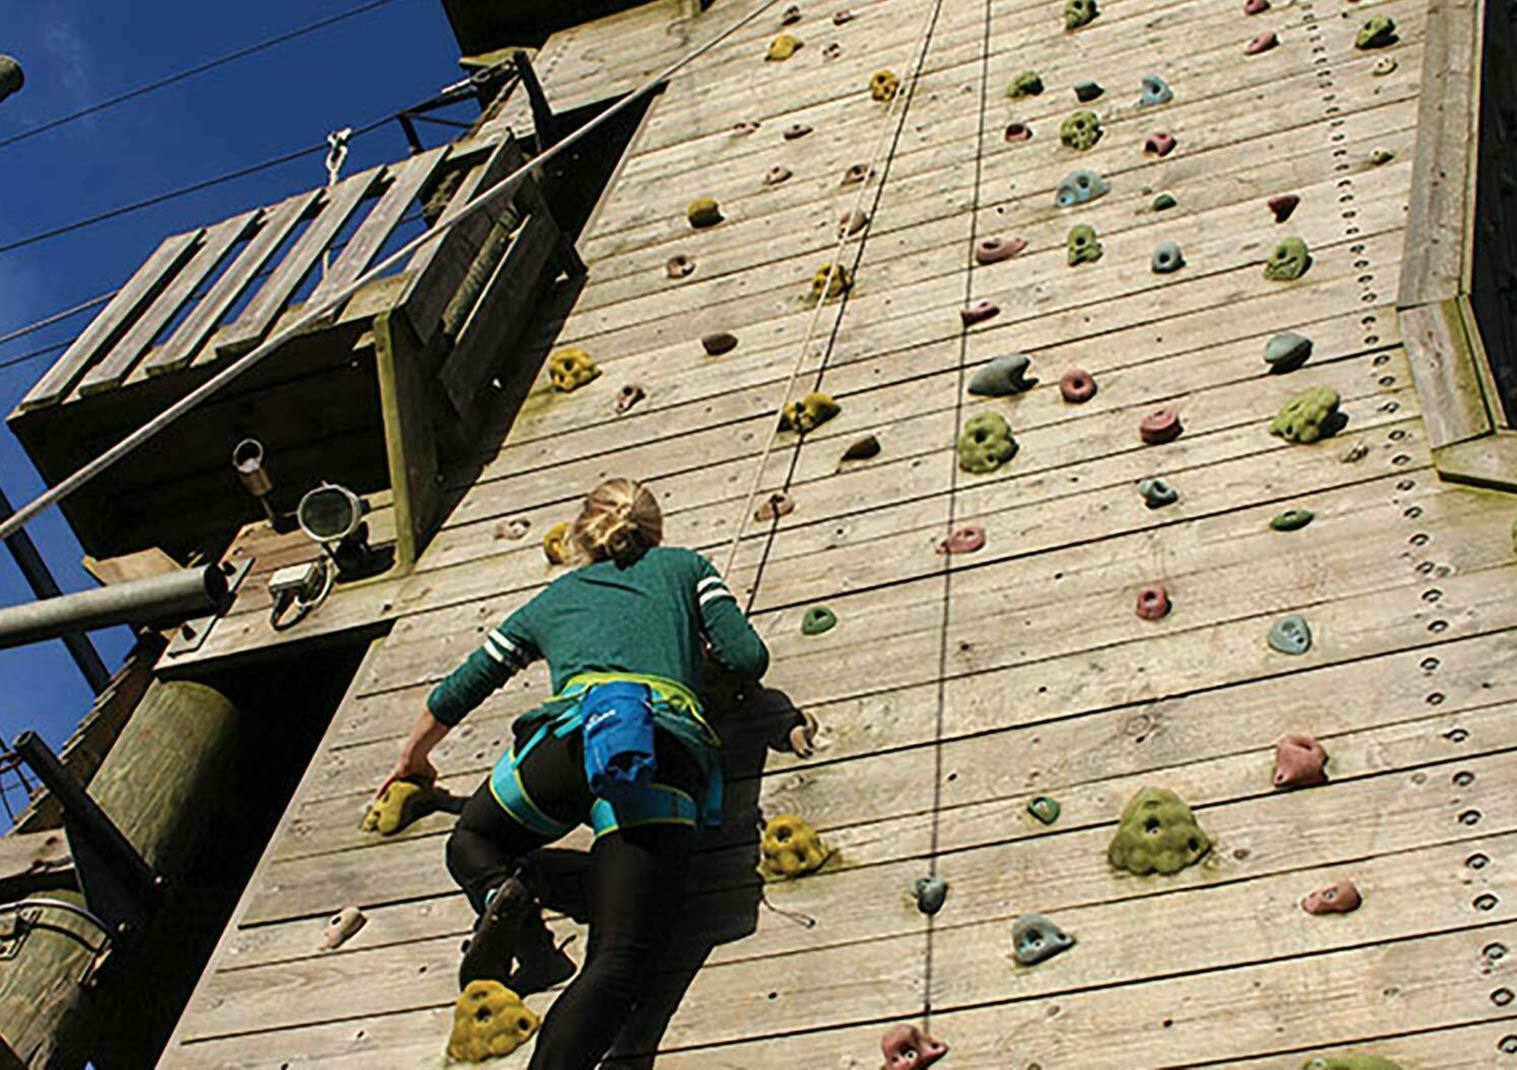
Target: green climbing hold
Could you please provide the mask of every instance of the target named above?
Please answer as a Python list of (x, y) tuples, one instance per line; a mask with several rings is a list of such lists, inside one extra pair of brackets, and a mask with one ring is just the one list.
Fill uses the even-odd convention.
[(1367, 20), (1356, 36), (1355, 47), (1362, 50), (1386, 47), (1397, 42), (1396, 26), (1393, 19), (1388, 16), (1376, 15)]
[(1272, 281), (1293, 281), (1305, 274), (1312, 262), (1308, 247), (1303, 239), (1293, 236), (1282, 240), (1271, 253), (1264, 267), (1264, 277)]
[(1156, 212), (1170, 209), (1177, 206), (1177, 201), (1170, 193), (1162, 193), (1157, 195), (1152, 203), (1152, 210)]
[(1371, 1055), (1350, 1055), (1348, 1056), (1318, 1056), (1307, 1059), (1303, 1064), (1303, 1070), (1401, 1070), (1400, 1065), (1388, 1059)]
[(1057, 800), (1047, 796), (1040, 795), (1030, 800), (1026, 807), (1028, 812), (1036, 819), (1044, 825), (1051, 825), (1056, 822), (1061, 812), (1061, 807)]
[(1276, 531), (1294, 531), (1304, 527), (1311, 523), (1315, 515), (1312, 510), (1296, 508), (1288, 510), (1279, 514), (1270, 520), (1269, 526)]
[(1014, 78), (1007, 89), (1007, 96), (1012, 99), (1020, 99), (1024, 97), (1040, 95), (1044, 90), (1044, 86), (1040, 76), (1037, 72), (1028, 70), (1021, 73)]
[(1270, 433), (1292, 443), (1309, 444), (1334, 433), (1343, 423), (1338, 408), (1340, 399), (1337, 391), (1330, 387), (1318, 386), (1303, 392), (1285, 404), (1269, 426)]
[(973, 395), (999, 397), (1022, 393), (1032, 388), (1037, 382), (1036, 378), (1027, 379), (1026, 374), (1030, 364), (1030, 358), (1024, 354), (1013, 354), (993, 359), (972, 377), (968, 386), (968, 392)]
[(966, 424), (957, 444), (958, 464), (963, 471), (975, 474), (983, 474), (993, 472), (1012, 459), (1018, 450), (1010, 426), (1002, 416), (993, 412), (985, 412), (970, 419)]
[(1273, 373), (1285, 373), (1301, 366), (1309, 357), (1313, 348), (1313, 342), (1304, 336), (1291, 332), (1281, 332), (1271, 338), (1266, 347), (1264, 358)]
[(0, 54), (0, 101), (2, 101), (22, 88), (25, 80), (23, 69), (17, 60), (8, 55)]
[(1108, 848), (1108, 860), (1114, 866), (1141, 876), (1153, 873), (1172, 874), (1200, 860), (1210, 849), (1211, 841), (1197, 823), (1192, 811), (1174, 792), (1161, 788), (1145, 787), (1135, 794), (1123, 810), (1117, 831)]
[(809, 636), (822, 634), (832, 629), (837, 624), (837, 618), (835, 614), (824, 606), (814, 606), (807, 609), (802, 618), (801, 629), (802, 633)]
[(1078, 224), (1069, 231), (1067, 242), (1067, 259), (1070, 266), (1096, 262), (1102, 257), (1103, 250), (1093, 227), (1086, 224)]
[(1064, 21), (1065, 29), (1071, 31), (1087, 25), (1099, 15), (1096, 0), (1066, 0), (1064, 8)]
[(716, 225), (723, 220), (717, 201), (710, 197), (700, 197), (691, 201), (687, 208), (687, 219), (692, 228), (701, 229)]
[(1151, 509), (1161, 508), (1177, 501), (1179, 496), (1178, 491), (1165, 480), (1155, 477), (1141, 480), (1138, 485), (1138, 490), (1147, 507)]
[(1377, 148), (1371, 152), (1370, 158), (1372, 163), (1377, 166), (1382, 166), (1394, 160), (1395, 156), (1394, 152), (1390, 150), (1382, 148)]
[(1087, 110), (1082, 110), (1074, 113), (1064, 120), (1060, 128), (1060, 140), (1065, 146), (1081, 151), (1087, 150), (1095, 145), (1100, 139), (1103, 133), (1099, 118), (1095, 113)]
[(821, 392), (814, 392), (784, 406), (781, 413), (781, 429), (807, 433), (841, 413), (841, 408), (828, 394)]
[(1271, 627), (1267, 637), (1268, 646), (1277, 651), (1289, 655), (1300, 655), (1308, 651), (1312, 644), (1312, 637), (1309, 625), (1301, 614), (1290, 614), (1276, 621)]

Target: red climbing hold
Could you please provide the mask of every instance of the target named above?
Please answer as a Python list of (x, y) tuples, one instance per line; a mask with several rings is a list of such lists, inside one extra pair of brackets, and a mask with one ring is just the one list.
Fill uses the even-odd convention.
[(1004, 140), (1008, 143), (1014, 143), (1027, 141), (1033, 136), (1031, 128), (1026, 124), (1019, 122), (1013, 122), (1006, 127), (1004, 133)]
[(1351, 880), (1343, 879), (1331, 885), (1308, 894), (1302, 901), (1301, 908), (1309, 914), (1318, 915), (1351, 913), (1361, 905), (1362, 898), (1357, 888)]
[(707, 355), (718, 356), (726, 353), (737, 347), (738, 339), (733, 334), (726, 332), (716, 332), (702, 337), (701, 343)]
[(1173, 408), (1163, 407), (1151, 413), (1140, 422), (1140, 437), (1145, 444), (1155, 445), (1170, 442), (1179, 436), (1182, 430), (1178, 414)]
[(938, 543), (936, 549), (939, 554), (952, 554), (973, 552), (983, 547), (986, 541), (986, 533), (983, 527), (975, 525), (967, 525), (957, 529)]
[(1244, 52), (1249, 55), (1259, 54), (1271, 50), (1279, 44), (1278, 37), (1274, 31), (1265, 31), (1253, 38), (1245, 47)]
[(898, 1024), (889, 1028), (882, 1039), (881, 1046), (885, 1059), (883, 1070), (922, 1070), (942, 1058), (948, 1052), (948, 1046), (927, 1034), (914, 1025)]
[(988, 300), (981, 300), (973, 305), (960, 310), (960, 314), (963, 325), (967, 327), (989, 320), (999, 313), (999, 307), (994, 303)]
[(678, 254), (669, 258), (666, 264), (666, 274), (668, 278), (677, 279), (688, 277), (695, 269), (695, 264), (693, 260), (684, 254)]
[(1015, 257), (1027, 248), (1026, 240), (1019, 238), (1004, 239), (991, 237), (980, 241), (975, 246), (975, 261), (982, 265), (994, 264)]
[(1171, 608), (1165, 587), (1156, 584), (1142, 588), (1137, 596), (1136, 615), (1145, 620), (1158, 620), (1167, 615)]
[(1290, 734), (1277, 741), (1273, 783), (1276, 788), (1313, 786), (1325, 783), (1327, 779), (1325, 768), (1328, 756), (1321, 744), (1309, 735)]
[(1269, 0), (1246, 0), (1244, 7), (1244, 13), (1249, 16), (1260, 14), (1270, 9), (1271, 5)]
[(792, 176), (792, 172), (787, 168), (781, 165), (776, 165), (768, 170), (765, 174), (763, 179), (764, 185), (771, 186), (777, 185), (785, 181)]
[(787, 128), (783, 133), (784, 140), (795, 140), (805, 136), (812, 131), (812, 127), (804, 124), (797, 123)]
[(1082, 403), (1095, 396), (1097, 389), (1093, 376), (1085, 370), (1076, 368), (1066, 372), (1060, 379), (1060, 390), (1064, 401), (1072, 403)]
[(754, 515), (755, 519), (761, 521), (768, 521), (785, 516), (793, 512), (795, 505), (789, 495), (783, 492), (775, 492), (761, 505)]
[(1288, 220), (1300, 201), (1299, 196), (1292, 194), (1275, 195), (1267, 200), (1267, 204), (1274, 217), (1275, 223), (1282, 223)]
[(1166, 156), (1175, 148), (1176, 140), (1173, 135), (1166, 132), (1156, 132), (1147, 138), (1144, 145), (1144, 152), (1156, 154), (1160, 157)]

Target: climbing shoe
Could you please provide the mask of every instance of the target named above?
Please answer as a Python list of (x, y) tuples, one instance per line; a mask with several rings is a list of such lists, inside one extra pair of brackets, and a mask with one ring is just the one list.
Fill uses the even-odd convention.
[(504, 983), (509, 975), (523, 919), (534, 902), (531, 892), (519, 878), (513, 876), (505, 880), (497, 890), (476, 922), (472, 935), (466, 943), (459, 969), (459, 988), (464, 990), (474, 980), (490, 980)]

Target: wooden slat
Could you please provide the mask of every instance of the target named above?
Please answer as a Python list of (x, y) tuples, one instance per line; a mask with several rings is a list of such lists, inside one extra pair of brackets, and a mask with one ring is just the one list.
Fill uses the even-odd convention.
[(21, 401), (18, 408), (24, 412), (54, 404), (69, 394), (97, 355), (111, 346), (136, 316), (168, 286), (174, 274), (191, 254), (197, 241), (205, 231), (197, 229), (165, 239), (105, 308), (74, 341), (59, 359)]
[(1479, 371), (1466, 332), (1475, 325), (1465, 323), (1457, 297), (1399, 310), (1403, 341), (1431, 446), (1435, 450), (1492, 432), (1493, 424), (1485, 402)]

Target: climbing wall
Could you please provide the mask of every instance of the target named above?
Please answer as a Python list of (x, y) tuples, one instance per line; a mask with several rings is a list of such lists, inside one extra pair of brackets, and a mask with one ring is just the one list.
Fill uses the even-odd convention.
[[(877, 1067), (886, 1027), (915, 1023), (952, 1047), (940, 1065), (965, 1070), (1297, 1067), (1316, 1055), (1379, 1055), (1409, 1069), (1517, 1066), (1511, 958), (1517, 825), (1517, 604), (1509, 496), (1440, 484), (1431, 464), (1395, 314), (1428, 22), (1425, 0), (1298, 0), (1246, 15), (1241, 0), (1108, 0), (1090, 23), (1069, 31), (1058, 0), (855, 0), (845, 18), (808, 3), (788, 25), (776, 3), (673, 78), (651, 109), (580, 245), (591, 274), (555, 344), (584, 350), (601, 374), (569, 393), (541, 382), (408, 581), (334, 599), (328, 622), (396, 618), (361, 670), (183, 1021), (166, 1064), (177, 1067), (434, 1066), (451, 1025), (458, 948), (472, 917), (443, 869), (444, 813), (383, 839), (357, 831), (357, 817), (429, 688), (479, 642), (482, 631), (553, 577), (539, 540), (603, 476), (648, 479), (665, 505), (669, 541), (700, 548), (729, 571), (772, 650), (771, 692), (726, 715), (732, 797), (726, 826), (702, 851), (679, 945), (649, 971), (649, 992), (685, 989), (664, 1030), (642, 1023), (626, 1050), (657, 1046), (659, 1068)], [(436, 755), (450, 787), (471, 790), (547, 683), (538, 665), (472, 716)], [(544, 48), (549, 93), (584, 99), (617, 59), (617, 33), (590, 24)], [(816, 827), (829, 854), (820, 872), (761, 884), (757, 822), (788, 811)], [(720, 0), (707, 14), (634, 39), (643, 64), (733, 26), (755, 6)], [(1143, 787), (1173, 791), (1157, 833), (1142, 814), (1124, 824), (1118, 858), (1147, 857), (1162, 839), (1178, 872), (1134, 875), (1107, 858), (1125, 805)], [(840, 411), (804, 434), (775, 431), (781, 404), (820, 390)], [(1053, 957), (1025, 966), (1013, 956), (1016, 919), (1036, 912), (1073, 941), (1044, 929)], [(369, 922), (338, 951), (317, 951), (324, 919), (351, 903)], [(1344, 880), (1363, 898), (1354, 913), (1309, 914), (1302, 901)], [(787, 703), (820, 725), (811, 755), (791, 749)], [(1276, 742), (1311, 735), (1329, 757), (1321, 784), (1310, 744), (1288, 745), (1276, 786)], [(948, 888), (937, 914), (922, 912), (913, 891), (924, 878)], [(1355, 47), (1367, 21), (1393, 18), (1394, 39)], [(827, 263), (840, 292), (816, 308), (812, 286)], [(686, 207), (704, 196), (720, 221), (693, 227)], [(788, 59), (765, 59), (782, 31), (803, 43)], [(585, 941), (573, 921), (554, 919), (576, 959)], [(634, 383), (645, 394), (620, 415), (615, 402)]]

